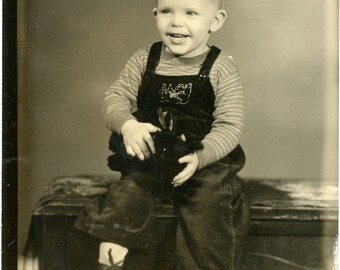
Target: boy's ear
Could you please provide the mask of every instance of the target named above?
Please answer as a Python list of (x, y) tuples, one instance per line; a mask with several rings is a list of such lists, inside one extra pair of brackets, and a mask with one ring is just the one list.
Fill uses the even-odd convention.
[(153, 11), (154, 18), (157, 19), (157, 8), (154, 8)]
[(210, 32), (215, 32), (219, 30), (222, 26), (227, 17), (227, 12), (224, 10), (218, 10), (216, 13), (214, 18), (210, 27)]

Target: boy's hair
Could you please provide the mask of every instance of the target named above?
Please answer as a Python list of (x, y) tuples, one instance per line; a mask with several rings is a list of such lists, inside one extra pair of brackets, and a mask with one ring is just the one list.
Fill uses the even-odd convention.
[[(209, 1), (213, 1), (216, 5), (218, 8), (219, 9), (223, 9), (224, 7), (224, 0), (211, 0)], [(158, 4), (158, 0), (156, 0), (156, 6)]]

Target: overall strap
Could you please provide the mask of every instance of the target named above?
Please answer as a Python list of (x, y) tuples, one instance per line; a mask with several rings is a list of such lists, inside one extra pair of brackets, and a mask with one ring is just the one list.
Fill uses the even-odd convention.
[(214, 46), (212, 46), (209, 51), (207, 56), (203, 63), (199, 72), (199, 76), (202, 77), (207, 77), (215, 61), (220, 53), (221, 50), (218, 48)]
[(160, 42), (157, 42), (152, 45), (150, 50), (147, 62), (146, 70), (150, 72), (154, 72), (159, 62), (163, 44), (160, 40)]

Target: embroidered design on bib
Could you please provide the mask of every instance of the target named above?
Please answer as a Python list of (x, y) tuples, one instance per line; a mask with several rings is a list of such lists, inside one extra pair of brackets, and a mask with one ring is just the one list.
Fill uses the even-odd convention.
[(177, 104), (186, 104), (189, 102), (191, 93), (192, 91), (192, 83), (185, 84), (181, 83), (177, 84), (174, 88), (171, 83), (169, 84), (164, 83), (163, 82), (162, 87), (159, 91), (160, 97), (160, 102), (174, 102)]

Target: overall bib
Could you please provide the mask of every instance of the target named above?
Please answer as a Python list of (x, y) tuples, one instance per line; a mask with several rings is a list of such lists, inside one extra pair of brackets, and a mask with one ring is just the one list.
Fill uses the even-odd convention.
[[(245, 157), (241, 147), (237, 146), (228, 156), (198, 171), (187, 181), (182, 186), (175, 188), (164, 184), (161, 178), (174, 166), (170, 163), (162, 167), (163, 172), (155, 169), (150, 160), (135, 169), (130, 167), (121, 169), (122, 177), (119, 183), (112, 185), (105, 198), (97, 198), (80, 213), (76, 224), (77, 228), (101, 239), (119, 244), (129, 249), (123, 269), (176, 269), (191, 270), (202, 269), (211, 270), (234, 269), (239, 255), (248, 224), (248, 213), (246, 204), (240, 188), (240, 181), (236, 174), (244, 166)], [(220, 52), (219, 48), (211, 47), (198, 75), (172, 76), (157, 75), (155, 71), (159, 62), (163, 44), (159, 41), (151, 47), (147, 64), (146, 70), (143, 76), (137, 99), (138, 111), (135, 115), (139, 121), (151, 123), (162, 128), (161, 115), (171, 116), (170, 122), (171, 132), (177, 135), (185, 134), (187, 144), (200, 145), (201, 140), (210, 132), (213, 118), (215, 95), (209, 77), (209, 73), (213, 64)], [(176, 235), (176, 257), (172, 265), (162, 266), (162, 258), (156, 258), (147, 252), (152, 240), (156, 222), (153, 206), (165, 198), (169, 198), (175, 203), (179, 217)]]

